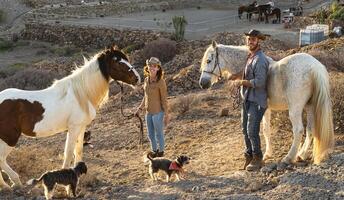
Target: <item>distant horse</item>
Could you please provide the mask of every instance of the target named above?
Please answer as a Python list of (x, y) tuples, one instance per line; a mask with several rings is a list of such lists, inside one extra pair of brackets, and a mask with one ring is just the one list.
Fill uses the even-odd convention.
[[(314, 136), (313, 153), (314, 164), (320, 163), (332, 149), (334, 144), (334, 136), (332, 110), (328, 73), (324, 65), (310, 55), (305, 53), (298, 53), (286, 57), (277, 62), (268, 57), (270, 63), (268, 75), (267, 89), (268, 93), (268, 107), (265, 113), (263, 121), (263, 132), (266, 142), (266, 150), (264, 156), (264, 160), (272, 156), (270, 125), (270, 120), (271, 110), (289, 110), (289, 117), (292, 123), (293, 131), (293, 140), (292, 145), (288, 153), (282, 160), (282, 162), (290, 163), (298, 159), (304, 160), (308, 158), (307, 150), (311, 144)], [(207, 49), (204, 54), (201, 64), (201, 74), (199, 83), (202, 88), (208, 88), (225, 74), (231, 77), (236, 77), (241, 76), (249, 51), (247, 47), (243, 46), (230, 46), (217, 44), (214, 41)], [(302, 114), (304, 108), (307, 113), (307, 119), (306, 138), (302, 147), (298, 152), (304, 130), (302, 119)]]
[[(132, 85), (140, 84), (140, 77), (136, 70), (130, 64), (126, 55), (120, 51), (113, 48), (109, 48), (99, 53), (88, 61), (85, 58), (85, 64), (81, 68), (77, 69), (70, 75), (60, 80), (55, 81), (51, 86), (43, 90), (31, 91), (22, 90), (11, 88), (0, 92), (0, 167), (9, 177), (15, 186), (21, 186), (21, 182), (17, 173), (7, 164), (6, 159), (9, 154), (15, 147), (21, 134), (31, 137), (47, 137), (63, 131), (68, 130), (64, 154), (63, 168), (69, 168), (73, 163), (73, 153), (74, 155), (74, 164), (82, 160), (83, 142), (84, 134), (86, 126), (95, 118), (97, 109), (107, 100), (109, 89), (109, 84), (112, 79)], [(0, 187), (10, 188), (3, 179), (0, 172)]]
[(247, 13), (246, 18), (250, 21), (252, 17), (253, 12), (254, 13), (258, 13), (257, 9), (252, 5), (247, 6), (243, 5), (242, 7), (241, 5), (238, 9), (238, 18), (241, 19), (243, 13), (245, 12)]
[(270, 11), (266, 10), (265, 11), (264, 13), (265, 17), (265, 23), (269, 23), (269, 19), (268, 21), (269, 16), (271, 16), (275, 15), (278, 22), (279, 24), (281, 21), (281, 10), (278, 8), (274, 8), (274, 9)]
[(245, 6), (246, 5), (238, 7), (238, 16), (240, 20), (241, 18), (243, 13), (246, 12), (247, 12), (247, 18), (250, 22), (252, 15), (253, 14), (258, 14), (258, 21), (263, 21), (263, 15), (266, 11), (267, 10), (268, 10), (272, 7), (269, 5), (258, 5), (258, 6), (254, 4), (249, 4), (251, 5)]

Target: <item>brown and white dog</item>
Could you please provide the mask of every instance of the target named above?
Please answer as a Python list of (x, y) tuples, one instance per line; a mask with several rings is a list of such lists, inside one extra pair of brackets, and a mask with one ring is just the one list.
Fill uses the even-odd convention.
[(175, 174), (178, 181), (180, 181), (180, 177), (184, 171), (183, 169), (184, 165), (189, 164), (190, 160), (191, 159), (187, 156), (183, 155), (178, 156), (175, 160), (171, 160), (163, 157), (152, 158), (150, 154), (149, 152), (145, 157), (144, 161), (148, 161), (150, 162), (149, 167), (149, 173), (152, 179), (156, 181), (157, 181), (157, 178), (156, 173), (160, 170), (164, 171), (166, 174), (166, 180), (168, 183), (170, 179), (172, 174)]

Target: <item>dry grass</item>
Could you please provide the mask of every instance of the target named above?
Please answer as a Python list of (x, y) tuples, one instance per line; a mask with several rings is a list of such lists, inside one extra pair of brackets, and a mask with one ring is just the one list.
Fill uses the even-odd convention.
[(0, 80), (0, 91), (3, 90), (7, 88), (14, 88), (30, 90), (43, 89), (49, 86), (57, 76), (59, 75), (52, 71), (46, 71), (34, 69), (25, 69), (19, 71), (12, 75)]
[(170, 107), (171, 111), (176, 113), (180, 115), (185, 113), (191, 109), (199, 103), (201, 99), (200, 95), (190, 94), (191, 95), (186, 95), (178, 97), (172, 101), (170, 103)]
[(309, 54), (313, 56), (326, 66), (329, 71), (334, 71), (332, 70), (343, 72), (344, 70), (344, 59), (343, 55), (344, 49), (343, 48), (337, 49), (335, 49), (337, 50), (330, 53), (327, 51), (312, 50), (308, 52)]

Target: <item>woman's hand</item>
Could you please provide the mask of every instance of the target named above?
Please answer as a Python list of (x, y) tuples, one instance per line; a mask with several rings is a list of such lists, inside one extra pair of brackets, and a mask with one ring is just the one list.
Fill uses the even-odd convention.
[(164, 125), (167, 126), (170, 120), (170, 115), (168, 113), (164, 115)]

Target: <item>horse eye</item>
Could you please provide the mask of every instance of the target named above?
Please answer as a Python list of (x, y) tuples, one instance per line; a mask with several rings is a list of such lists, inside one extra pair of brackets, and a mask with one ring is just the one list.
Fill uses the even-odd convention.
[(209, 64), (211, 61), (212, 60), (207, 60), (207, 64)]

